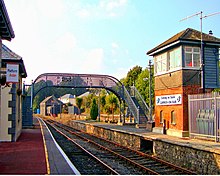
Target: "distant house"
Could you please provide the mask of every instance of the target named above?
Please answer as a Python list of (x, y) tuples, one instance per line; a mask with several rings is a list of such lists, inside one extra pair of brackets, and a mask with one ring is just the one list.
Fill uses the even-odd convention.
[(53, 95), (51, 96), (50, 96), (44, 99), (40, 104), (40, 114), (44, 116), (51, 115), (55, 115), (55, 116), (62, 111), (62, 109), (63, 103), (59, 100)]
[(86, 97), (91, 93), (88, 91), (78, 96), (77, 98), (81, 98)]
[[(165, 133), (169, 135), (184, 137), (184, 136), (188, 136), (189, 131), (188, 118), (188, 94), (198, 94), (204, 92), (210, 92), (215, 88), (219, 88), (219, 55), (220, 39), (215, 37), (211, 34), (207, 34), (203, 33), (202, 36), (203, 52), (201, 50), (201, 32), (190, 28), (183, 30), (159, 45), (147, 52), (148, 56), (153, 56), (154, 60), (155, 99), (155, 125), (154, 132)], [(203, 59), (200, 57), (202, 52), (203, 54)]]
[(66, 94), (59, 98), (60, 102), (61, 100), (64, 104), (71, 103), (72, 105), (76, 105), (76, 99), (75, 95), (70, 94)]

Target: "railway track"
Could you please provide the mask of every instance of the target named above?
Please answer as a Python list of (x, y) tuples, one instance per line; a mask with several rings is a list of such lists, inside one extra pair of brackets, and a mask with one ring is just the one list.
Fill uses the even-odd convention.
[[(67, 126), (51, 120), (47, 120), (46, 122), (50, 127), (51, 130), (59, 133), (60, 134), (64, 135), (66, 139), (73, 142), (73, 141), (85, 149), (94, 156), (100, 161), (104, 163), (107, 168), (112, 171), (107, 171), (111, 174), (130, 175), (136, 174), (135, 175), (151, 174), (152, 175), (188, 175), (186, 174), (194, 175), (195, 173), (183, 168), (174, 165), (165, 161), (159, 159), (148, 154), (121, 146), (118, 144), (111, 141), (106, 140), (71, 128)], [(66, 155), (70, 157), (70, 159), (76, 167), (78, 166), (75, 163), (76, 159), (72, 161), (71, 158), (75, 158), (74, 156), (78, 154), (70, 152), (70, 156), (67, 151)], [(61, 142), (62, 147), (65, 152), (65, 149), (73, 151), (73, 149), (69, 149), (68, 144), (67, 146), (65, 142)], [(92, 175), (94, 173), (88, 173)], [(99, 174), (98, 172), (94, 174)], [(104, 171), (104, 169), (101, 170)]]

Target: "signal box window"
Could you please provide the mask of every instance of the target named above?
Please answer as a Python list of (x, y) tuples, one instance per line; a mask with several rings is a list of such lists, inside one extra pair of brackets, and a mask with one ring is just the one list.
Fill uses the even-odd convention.
[(182, 60), (181, 57), (181, 47), (180, 47), (178, 48), (177, 48), (169, 52), (169, 63), (170, 61), (169, 66), (169, 70), (174, 70), (180, 67), (181, 67)]
[(200, 67), (200, 48), (198, 47), (185, 47), (185, 67)]

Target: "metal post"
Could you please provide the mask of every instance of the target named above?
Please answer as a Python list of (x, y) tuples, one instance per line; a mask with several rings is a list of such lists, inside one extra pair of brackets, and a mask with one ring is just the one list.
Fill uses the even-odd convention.
[(150, 107), (149, 111), (151, 112), (149, 112), (150, 116), (150, 121), (152, 121), (152, 63), (150, 59), (149, 62), (149, 109)]
[(34, 84), (32, 79), (31, 84), (31, 111), (33, 108), (33, 98), (34, 94), (33, 96), (34, 92)]
[(26, 94), (25, 93), (25, 80), (23, 83), (22, 91), (22, 95)]
[(122, 116), (123, 120), (124, 121), (122, 121), (124, 125), (125, 121), (125, 100), (123, 100), (123, 118)]
[(201, 46), (200, 57), (201, 71), (201, 86), (203, 90), (203, 93), (205, 93), (205, 76), (204, 72), (205, 74), (204, 67), (204, 63), (205, 65), (203, 54), (203, 40), (202, 29), (202, 25), (203, 13), (201, 10), (200, 15), (200, 26), (201, 38), (200, 36), (201, 40)]
[(138, 105), (137, 112), (137, 124), (140, 124), (140, 116), (139, 111), (139, 107)]
[(218, 105), (217, 94), (215, 91), (214, 96), (214, 109), (215, 107), (214, 112), (214, 118), (215, 116), (214, 121), (214, 125), (215, 123), (214, 128), (215, 142), (219, 142), (219, 130), (218, 132), (219, 128), (219, 124), (218, 126), (219, 122), (219, 119), (217, 115), (218, 113), (217, 114), (218, 109)]
[(100, 123), (100, 90), (98, 90), (99, 92), (98, 105), (98, 120)]
[(60, 97), (60, 118), (61, 120), (62, 109), (61, 96)]

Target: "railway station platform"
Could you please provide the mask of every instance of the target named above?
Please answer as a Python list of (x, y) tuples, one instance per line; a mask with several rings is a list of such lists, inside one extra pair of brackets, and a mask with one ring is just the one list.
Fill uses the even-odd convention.
[(34, 123), (33, 128), (27, 129), (22, 129), (21, 135), (16, 142), (0, 142), (0, 174), (6, 175), (10, 174), (14, 175), (43, 175), (47, 174), (58, 175), (65, 175), (69, 174), (73, 175), (78, 174), (78, 172), (62, 151), (54, 140), (44, 123), (40, 119), (34, 118)]
[[(138, 150), (144, 147), (146, 149), (152, 151), (155, 156), (175, 164), (179, 166), (187, 168), (199, 174), (204, 174), (213, 175), (220, 174), (220, 143), (195, 139), (174, 137), (166, 135), (150, 132), (143, 128), (136, 128), (133, 126), (125, 125), (123, 126), (114, 124), (91, 121), (79, 120), (73, 120), (68, 123), (72, 127), (113, 141), (121, 144), (127, 147), (130, 147)], [(56, 175), (78, 175), (80, 174), (59, 146), (55, 141), (47, 127), (40, 118), (34, 118), (34, 126), (30, 129), (23, 129), (21, 134), (17, 142), (0, 142), (0, 174), (11, 174), (22, 175), (26, 174), (31, 175), (43, 175), (47, 174)]]

